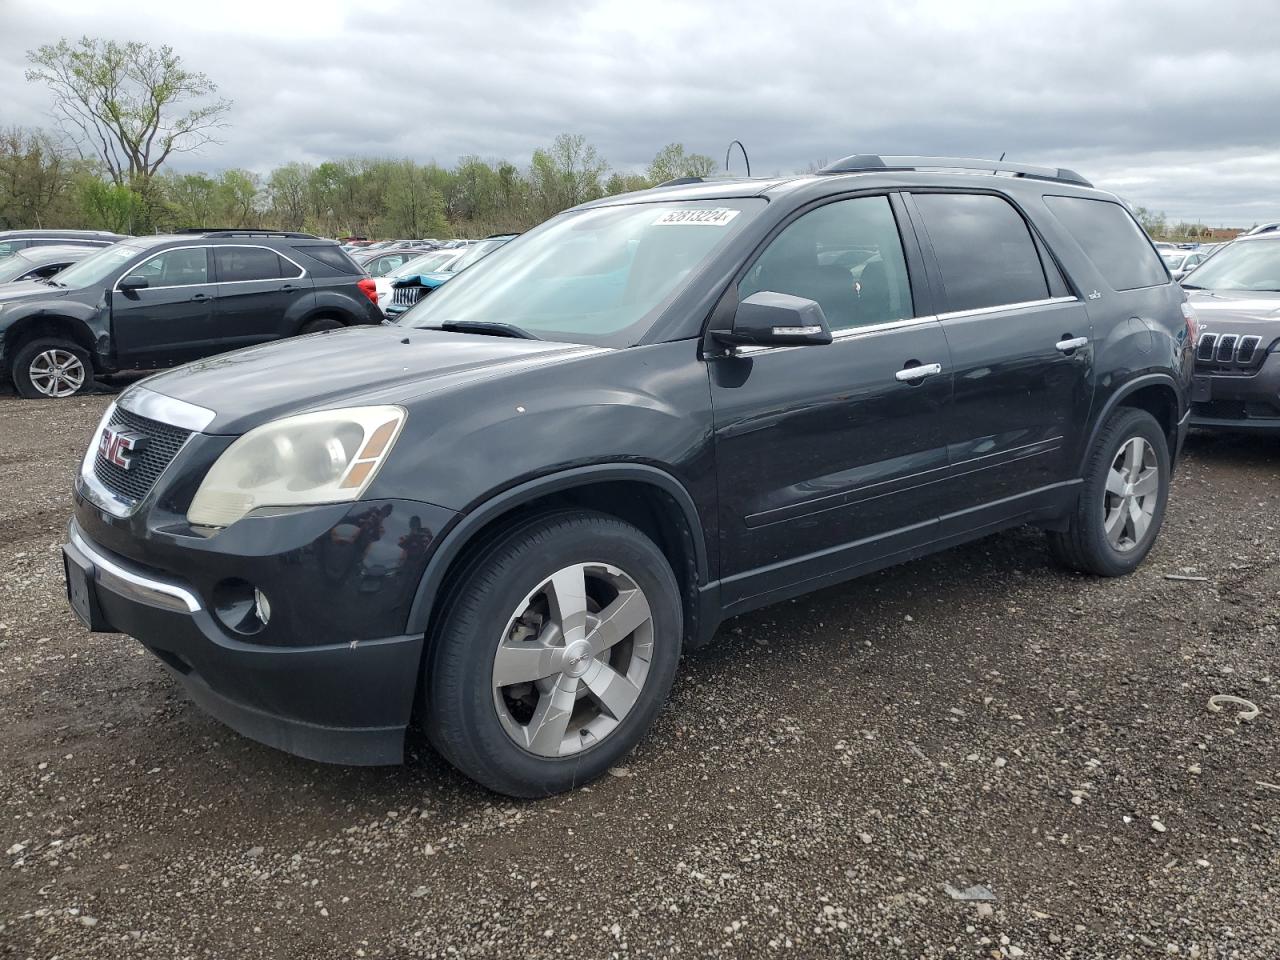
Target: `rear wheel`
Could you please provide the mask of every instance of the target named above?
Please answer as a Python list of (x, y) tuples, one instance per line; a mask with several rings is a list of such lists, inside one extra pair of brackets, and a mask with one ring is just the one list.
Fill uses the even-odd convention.
[(53, 338), (33, 340), (17, 349), (9, 372), (18, 395), (31, 399), (55, 399), (73, 396), (92, 383), (92, 364), (88, 352), (72, 341)]
[(309, 334), (329, 330), (342, 328), (344, 325), (338, 320), (331, 318), (317, 318), (304, 323), (300, 330), (300, 334)]
[(445, 614), (426, 667), (424, 726), (435, 747), (459, 770), (497, 792), (520, 797), (546, 796), (598, 778), (633, 748), (655, 718), (672, 684), (681, 647), (680, 593), (664, 554), (635, 527), (603, 514), (576, 511), (545, 516), (512, 529), (471, 560), (443, 604)]
[(1066, 531), (1049, 533), (1051, 551), (1060, 562), (1074, 569), (1103, 576), (1116, 576), (1129, 573), (1141, 563), (1158, 537), (1167, 502), (1170, 477), (1170, 460), (1166, 436), (1154, 416), (1141, 409), (1122, 408), (1113, 414), (1101, 431), (1089, 459), (1080, 496)]

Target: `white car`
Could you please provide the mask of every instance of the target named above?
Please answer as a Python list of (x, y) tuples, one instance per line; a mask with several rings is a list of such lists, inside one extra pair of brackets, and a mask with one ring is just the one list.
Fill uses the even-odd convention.
[(392, 282), (397, 279), (418, 274), (444, 271), (465, 252), (466, 247), (446, 250), (436, 250), (411, 259), (387, 275), (374, 278), (378, 306), (385, 314), (392, 295)]

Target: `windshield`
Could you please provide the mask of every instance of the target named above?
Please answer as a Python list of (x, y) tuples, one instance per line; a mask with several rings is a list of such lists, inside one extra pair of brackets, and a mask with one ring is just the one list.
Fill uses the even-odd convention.
[(607, 346), (636, 344), (661, 311), (706, 262), (766, 206), (763, 199), (723, 199), (719, 200), (627, 204), (594, 208), (558, 216), (518, 239), (474, 269), (445, 284), (399, 318), (400, 325), (422, 327), (461, 322), (494, 322), (508, 324), (544, 339)]
[(1185, 258), (1183, 255), (1177, 255), (1170, 253), (1163, 253), (1162, 256), (1166, 264), (1170, 270), (1176, 270), (1181, 266)]
[(1191, 274), (1189, 286), (1208, 289), (1246, 291), (1280, 291), (1280, 240), (1236, 242), (1219, 251)]
[(57, 285), (73, 288), (81, 288), (102, 282), (112, 273), (142, 252), (131, 245), (120, 243), (103, 249), (88, 256), (86, 258), (58, 273), (53, 279)]
[(0, 283), (10, 282), (22, 276), (37, 267), (36, 263), (24, 255), (22, 251), (14, 251), (12, 255), (0, 260)]
[(426, 254), (422, 256), (415, 257), (388, 274), (389, 278), (394, 279), (439, 271), (445, 268), (449, 263), (457, 258), (456, 252), (451, 251)]

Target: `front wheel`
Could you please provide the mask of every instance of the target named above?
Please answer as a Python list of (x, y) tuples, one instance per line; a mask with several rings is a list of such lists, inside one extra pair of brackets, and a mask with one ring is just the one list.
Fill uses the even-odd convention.
[(546, 797), (598, 778), (632, 749), (655, 719), (671, 687), (680, 653), (682, 625), (679, 587), (665, 557), (652, 541), (631, 525), (602, 514), (576, 510), (535, 519), (514, 528), (471, 559), (443, 603), (444, 617), (426, 664), (424, 726), (433, 744), (457, 769), (495, 791), (516, 797)]
[(1103, 576), (1117, 576), (1129, 573), (1139, 565), (1152, 548), (1160, 530), (1167, 503), (1171, 470), (1167, 439), (1156, 418), (1142, 409), (1122, 408), (1112, 415), (1100, 432), (1086, 467), (1080, 495), (1066, 531), (1049, 533), (1050, 547), (1057, 560), (1074, 569)]
[(11, 379), (19, 396), (29, 399), (58, 399), (72, 396), (80, 392), (92, 383), (92, 363), (88, 352), (70, 340), (47, 338), (32, 341), (18, 348), (14, 356), (10, 372)]
[(299, 331), (300, 336), (329, 330), (340, 329), (344, 325), (339, 321), (332, 318), (323, 317), (311, 320), (303, 324)]

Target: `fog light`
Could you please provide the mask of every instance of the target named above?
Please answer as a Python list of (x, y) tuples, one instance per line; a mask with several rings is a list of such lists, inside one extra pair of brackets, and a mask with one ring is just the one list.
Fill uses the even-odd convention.
[(270, 604), (265, 594), (260, 589), (254, 588), (254, 607), (256, 616), (260, 623), (264, 626), (268, 623), (271, 615), (271, 609)]

